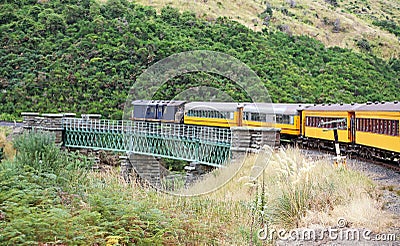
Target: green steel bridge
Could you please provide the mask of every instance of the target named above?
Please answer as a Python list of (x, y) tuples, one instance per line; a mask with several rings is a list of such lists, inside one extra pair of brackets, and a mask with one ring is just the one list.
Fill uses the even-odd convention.
[(181, 160), (219, 167), (226, 165), (231, 156), (232, 134), (231, 130), (223, 128), (167, 123), (136, 121), (123, 121), (94, 119), (74, 118), (62, 118), (62, 127), (64, 131), (63, 141), (66, 147), (97, 149), (153, 156)]

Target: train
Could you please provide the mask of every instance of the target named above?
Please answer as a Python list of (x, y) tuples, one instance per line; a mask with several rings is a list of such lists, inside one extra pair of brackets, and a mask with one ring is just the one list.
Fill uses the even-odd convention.
[(354, 103), (348, 104), (319, 104), (255, 103), (217, 102), (157, 101), (153, 100), (137, 100), (132, 102), (133, 108), (131, 119), (141, 121), (167, 122), (179, 124), (198, 125), (229, 128), (234, 127), (271, 127), (280, 128), (280, 141), (308, 147), (323, 149), (335, 149), (333, 129), (337, 129), (337, 139), (340, 145), (341, 152), (350, 155), (358, 155), (365, 158), (375, 158), (397, 162), (400, 166), (400, 103), (396, 101), (392, 102), (370, 102), (359, 104)]

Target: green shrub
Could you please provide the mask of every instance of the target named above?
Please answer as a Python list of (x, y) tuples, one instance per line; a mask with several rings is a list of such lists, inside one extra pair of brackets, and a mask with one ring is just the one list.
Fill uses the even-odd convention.
[(16, 162), (23, 166), (24, 165), (30, 166), (39, 173), (50, 173), (59, 174), (63, 172), (62, 169), (73, 170), (81, 168), (86, 168), (90, 165), (85, 157), (73, 154), (63, 151), (54, 143), (55, 139), (55, 135), (47, 132), (25, 132), (14, 140), (14, 147), (17, 151)]

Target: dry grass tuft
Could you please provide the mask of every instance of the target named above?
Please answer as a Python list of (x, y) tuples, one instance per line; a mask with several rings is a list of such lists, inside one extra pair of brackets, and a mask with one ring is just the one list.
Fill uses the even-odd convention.
[(11, 142), (7, 140), (7, 135), (9, 132), (9, 130), (7, 129), (0, 129), (0, 148), (3, 148), (3, 154), (4, 154), (3, 158), (10, 159), (12, 159), (15, 155), (15, 150)]
[(345, 220), (349, 222), (349, 227), (358, 228), (367, 228), (376, 232), (385, 232), (386, 229), (393, 226), (400, 226), (394, 215), (381, 209), (383, 205), (381, 201), (378, 201), (367, 196), (363, 196), (352, 200), (345, 204), (335, 206), (331, 211), (308, 211), (307, 215), (302, 220), (302, 224), (305, 226), (317, 225), (328, 226), (336, 225), (339, 218), (345, 218)]
[(266, 213), (273, 224), (287, 228), (300, 227), (308, 227), (317, 225), (324, 226), (335, 226), (339, 218), (345, 218), (352, 227), (365, 227), (375, 231), (381, 231), (395, 224), (395, 218), (387, 212), (383, 211), (378, 189), (370, 179), (358, 172), (341, 168), (332, 167), (330, 160), (323, 159), (316, 161), (310, 160), (297, 149), (290, 148), (285, 151), (281, 150), (273, 155), (271, 162), (267, 167), (264, 182), (269, 185), (266, 194), (267, 206)]

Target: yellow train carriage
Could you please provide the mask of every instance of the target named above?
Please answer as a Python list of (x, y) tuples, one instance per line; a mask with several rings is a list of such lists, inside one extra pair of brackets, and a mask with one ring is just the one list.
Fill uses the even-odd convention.
[[(302, 131), (304, 137), (311, 138), (332, 141), (334, 140), (334, 133), (331, 129), (335, 127), (339, 127), (338, 134), (338, 138), (339, 142), (348, 143), (354, 143), (354, 126), (355, 115), (354, 111), (361, 105), (351, 104), (326, 104), (328, 105), (321, 104), (323, 105), (318, 105), (308, 108), (303, 111), (303, 127)], [(335, 123), (329, 124), (321, 124), (325, 122), (336, 121), (339, 120), (344, 120), (336, 125)]]
[(369, 103), (357, 109), (355, 113), (356, 119), (356, 144), (381, 149), (390, 152), (395, 152), (400, 153), (400, 114), (400, 104), (397, 102), (390, 102), (385, 103), (375, 103), (373, 104)]
[(298, 137), (301, 133), (301, 118), (302, 116), (301, 111), (306, 108), (311, 106), (311, 104), (282, 104), (276, 103), (272, 104), (264, 103), (258, 103), (254, 104), (245, 104), (243, 115), (244, 115), (243, 125), (253, 127), (273, 127), (281, 129), (281, 134), (284, 140), (287, 136)]
[(237, 126), (240, 119), (238, 108), (239, 104), (237, 103), (230, 103), (208, 102), (193, 102), (185, 104), (184, 117), (184, 123), (186, 124), (207, 126), (226, 127), (232, 127)]
[(296, 136), (300, 136), (301, 134), (302, 111), (312, 106), (311, 104), (274, 104), (274, 108), (276, 115), (276, 123), (275, 127), (282, 129), (281, 134)]
[(243, 126), (252, 127), (274, 127), (275, 115), (272, 103), (247, 103), (244, 105), (243, 112), (243, 120), (242, 124)]

